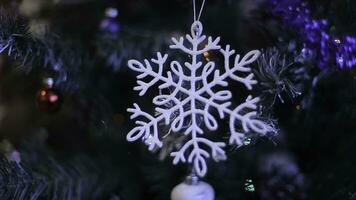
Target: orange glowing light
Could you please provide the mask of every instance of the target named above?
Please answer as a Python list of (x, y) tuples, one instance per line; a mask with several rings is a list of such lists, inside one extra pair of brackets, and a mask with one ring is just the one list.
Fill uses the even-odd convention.
[(46, 94), (46, 92), (47, 91), (44, 90), (40, 91), (40, 95), (43, 96), (47, 95)]

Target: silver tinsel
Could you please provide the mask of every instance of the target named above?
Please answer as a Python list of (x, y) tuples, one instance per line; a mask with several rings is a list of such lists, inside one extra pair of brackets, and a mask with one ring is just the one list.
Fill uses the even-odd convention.
[(278, 98), (283, 104), (286, 97), (293, 99), (300, 95), (301, 95), (301, 89), (298, 84), (300, 75), (299, 74), (303, 72), (303, 67), (298, 66), (298, 62), (293, 59), (289, 58), (285, 55), (281, 54), (279, 50), (275, 47), (262, 50), (262, 54), (258, 60), (258, 68), (254, 69), (254, 73), (258, 80), (260, 84), (260, 89), (262, 93), (262, 98), (268, 102), (272, 107)]

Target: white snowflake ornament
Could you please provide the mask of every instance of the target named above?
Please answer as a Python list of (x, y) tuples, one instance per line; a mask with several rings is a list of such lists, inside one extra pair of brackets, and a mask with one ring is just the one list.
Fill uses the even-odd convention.
[[(178, 39), (172, 38), (173, 43), (169, 48), (178, 50), (189, 55), (190, 61), (182, 64), (175, 60), (166, 65), (168, 55), (159, 53), (150, 61), (146, 59), (142, 62), (135, 60), (128, 60), (128, 67), (139, 73), (137, 82), (138, 86), (133, 89), (139, 91), (139, 95), (143, 96), (149, 88), (156, 84), (160, 90), (167, 89), (172, 91), (168, 94), (160, 94), (153, 99), (153, 104), (155, 105), (156, 115), (151, 115), (143, 110), (135, 103), (133, 108), (129, 108), (128, 112), (132, 113), (131, 119), (137, 119), (136, 126), (127, 134), (127, 140), (131, 142), (136, 140), (149, 138), (148, 147), (152, 150), (163, 145), (159, 133), (159, 123), (163, 122), (168, 125), (175, 134), (183, 134), (189, 138), (180, 149), (171, 153), (174, 165), (181, 162), (192, 163), (197, 174), (202, 177), (207, 173), (206, 159), (212, 157), (215, 161), (226, 160), (225, 148), (225, 142), (214, 142), (204, 137), (204, 127), (211, 131), (218, 130), (217, 118), (212, 113), (217, 112), (220, 119), (229, 118), (230, 137), (228, 142), (232, 145), (243, 145), (244, 135), (248, 133), (255, 133), (263, 135), (270, 129), (269, 125), (257, 119), (257, 104), (260, 98), (248, 96), (245, 101), (236, 107), (231, 106), (232, 93), (227, 90), (217, 90), (228, 86), (227, 78), (243, 83), (249, 91), (257, 83), (248, 65), (255, 61), (261, 53), (257, 50), (251, 51), (241, 58), (239, 54), (235, 54), (234, 63), (230, 61), (235, 52), (228, 44), (224, 49), (219, 46), (220, 37), (213, 39), (202, 34), (203, 27), (200, 21), (195, 21), (191, 28), (191, 34)], [(224, 56), (224, 72), (217, 69), (213, 61), (200, 61), (203, 53), (214, 50), (218, 51)]]

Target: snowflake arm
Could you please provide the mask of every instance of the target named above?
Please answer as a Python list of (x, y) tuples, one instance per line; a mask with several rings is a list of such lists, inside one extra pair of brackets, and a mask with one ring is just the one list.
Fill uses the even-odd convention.
[(139, 117), (143, 117), (149, 120), (149, 122), (146, 122), (139, 120), (136, 121), (136, 125), (139, 125), (133, 129), (128, 133), (127, 138), (128, 141), (135, 141), (140, 138), (148, 138), (151, 133), (152, 129), (153, 131), (153, 137), (150, 144), (149, 149), (152, 150), (157, 145), (158, 147), (162, 147), (162, 143), (159, 138), (158, 133), (158, 123), (161, 119), (161, 117), (157, 118), (156, 118), (145, 112), (141, 110), (139, 106), (136, 104), (134, 104), (134, 108), (130, 108), (129, 107), (128, 112), (132, 113), (130, 119), (134, 119)]
[(172, 37), (172, 39), (173, 45), (170, 45), (170, 48), (173, 49), (179, 49), (188, 54), (191, 55), (193, 54), (193, 51), (190, 49), (184, 46), (184, 38), (182, 37), (179, 38), (179, 42), (176, 38)]
[(202, 72), (203, 82), (204, 87), (198, 90), (196, 93), (200, 95), (207, 91), (211, 95), (213, 94), (212, 89), (217, 86), (221, 86), (225, 87), (229, 84), (224, 80), (229, 77), (234, 80), (240, 82), (244, 84), (248, 90), (252, 89), (253, 85), (257, 84), (257, 81), (253, 79), (254, 77), (253, 73), (251, 73), (245, 77), (241, 77), (235, 74), (237, 72), (250, 72), (251, 68), (244, 66), (250, 64), (256, 60), (261, 53), (257, 50), (251, 51), (244, 56), (240, 62), (240, 55), (236, 55), (234, 65), (231, 69), (230, 64), (230, 58), (235, 52), (236, 50), (230, 49), (230, 45), (227, 45), (225, 49), (220, 49), (220, 51), (224, 57), (224, 64), (225, 72), (221, 75), (219, 70), (215, 70), (214, 75), (214, 81), (208, 83), (207, 79), (213, 69), (207, 67), (208, 63)]
[[(223, 147), (225, 147), (225, 143), (221, 142), (213, 142), (204, 138), (200, 138), (195, 138), (195, 140), (191, 140), (184, 144), (184, 145), (179, 151), (171, 153), (171, 156), (174, 157), (173, 162), (173, 164), (178, 164), (179, 162), (183, 162), (183, 163), (187, 162), (186, 155), (185, 155), (188, 151), (189, 153), (188, 160), (189, 163), (193, 163), (196, 172), (199, 176), (203, 176), (207, 173), (207, 168), (206, 159), (210, 157), (210, 154), (205, 150), (199, 147), (199, 143), (210, 147), (211, 148), (211, 152), (212, 158), (216, 161), (224, 160), (226, 159), (226, 155), (224, 149), (223, 151)], [(189, 150), (189, 148), (193, 149), (189, 152)]]
[(268, 125), (261, 121), (253, 118), (256, 116), (257, 112), (253, 111), (248, 112), (244, 114), (241, 114), (242, 111), (250, 110), (254, 110), (258, 107), (257, 106), (256, 104), (260, 101), (258, 97), (254, 98), (252, 96), (248, 96), (245, 102), (240, 105), (233, 110), (230, 115), (230, 119), (229, 123), (231, 135), (229, 141), (229, 142), (232, 146), (234, 144), (238, 146), (242, 145), (242, 141), (244, 137), (244, 134), (236, 130), (236, 124), (241, 124), (242, 128), (245, 133), (251, 132), (251, 131), (259, 134), (264, 135), (267, 133), (268, 129)]
[[(157, 59), (151, 59), (151, 63), (152, 62), (158, 65), (158, 72), (155, 72), (152, 67), (150, 63), (146, 58), (144, 61), (145, 65), (140, 62), (136, 60), (129, 60), (128, 63), (129, 68), (137, 72), (139, 72), (142, 74), (137, 75), (137, 82), (138, 86), (136, 86), (133, 90), (140, 91), (139, 95), (142, 96), (147, 92), (147, 90), (161, 79), (163, 71), (163, 66), (169, 56), (166, 53), (163, 57), (161, 53), (157, 53)], [(140, 80), (148, 76), (154, 77), (153, 78), (150, 82), (145, 82)], [(172, 80), (166, 80), (165, 78), (166, 83), (168, 83)]]
[(257, 81), (253, 79), (254, 75), (251, 73), (245, 77), (241, 77), (235, 74), (235, 72), (250, 72), (251, 68), (245, 66), (252, 63), (253, 62), (259, 57), (260, 53), (258, 50), (251, 51), (249, 52), (243, 57), (241, 61), (240, 60), (240, 55), (238, 54), (236, 55), (234, 65), (231, 69), (230, 66), (230, 58), (235, 52), (235, 50), (230, 50), (230, 45), (227, 45), (225, 49), (220, 49), (220, 51), (223, 55), (224, 57), (224, 61), (225, 73), (221, 75), (219, 79), (225, 80), (227, 76), (234, 80), (240, 82), (244, 84), (248, 90), (251, 90), (253, 85), (258, 83), (257, 82)]
[[(155, 117), (141, 110), (141, 108), (135, 103), (133, 108), (126, 109), (131, 114), (130, 119), (135, 119), (140, 117), (145, 119), (149, 122), (141, 121), (143, 120), (138, 120), (135, 122), (138, 126), (131, 130), (127, 135), (127, 140), (132, 142), (137, 140), (141, 138), (146, 139), (151, 135), (150, 142), (149, 150), (153, 150), (157, 146), (161, 148), (162, 146), (162, 142), (159, 138), (159, 133), (158, 129), (160, 121), (164, 120), (166, 124), (168, 124), (172, 114), (178, 112), (178, 116), (171, 125), (173, 131), (179, 130), (182, 128), (185, 116), (184, 114), (184, 110), (182, 105), (178, 103), (178, 99), (169, 95), (159, 95), (152, 100), (155, 105), (162, 105), (166, 102), (170, 101), (174, 101), (176, 103), (174, 107), (167, 109), (165, 109), (158, 107), (155, 109), (159, 114)], [(188, 97), (185, 101), (189, 101)]]
[[(208, 38), (208, 42), (204, 48), (200, 50), (197, 50), (195, 51), (188, 48), (184, 45), (184, 38), (182, 37), (180, 37), (178, 41), (174, 36), (172, 39), (173, 45), (170, 45), (170, 48), (173, 49), (178, 49), (190, 55), (198, 55), (203, 54), (203, 53), (208, 51), (220, 49), (221, 48), (218, 44), (220, 41), (220, 37), (218, 37), (213, 41), (212, 37), (210, 37)], [(200, 44), (206, 39), (206, 36), (205, 35), (198, 37), (193, 37), (189, 35), (186, 35), (186, 39), (194, 46), (198, 46)]]
[[(182, 129), (185, 118), (183, 105), (179, 99), (171, 95), (159, 95), (153, 99), (153, 103), (158, 106), (162, 106), (169, 102), (173, 102), (175, 106), (171, 108), (166, 109), (161, 107), (156, 107), (156, 111), (160, 117), (161, 116), (165, 119), (165, 123), (167, 126), (170, 122), (171, 117), (173, 113), (178, 112), (177, 116), (175, 118), (172, 122), (171, 127), (173, 131), (178, 131)], [(187, 98), (182, 102), (185, 103), (191, 100)]]

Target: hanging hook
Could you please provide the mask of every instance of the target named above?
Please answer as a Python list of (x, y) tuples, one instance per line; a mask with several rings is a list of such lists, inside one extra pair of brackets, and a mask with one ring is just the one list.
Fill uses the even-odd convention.
[(201, 22), (199, 21), (194, 21), (194, 22), (191, 27), (191, 33), (194, 38), (201, 36), (203, 30), (203, 26)]

